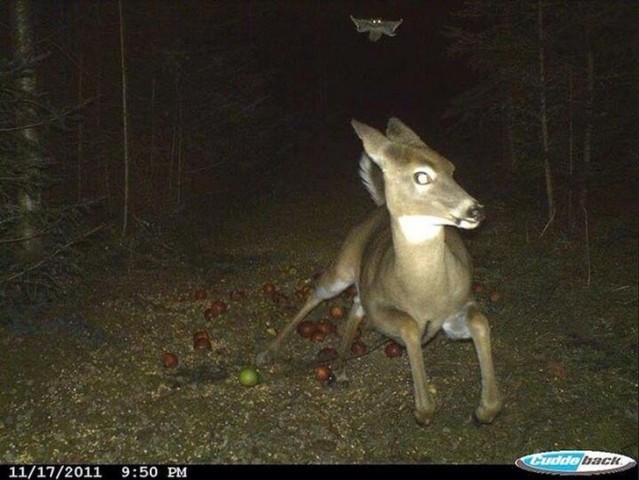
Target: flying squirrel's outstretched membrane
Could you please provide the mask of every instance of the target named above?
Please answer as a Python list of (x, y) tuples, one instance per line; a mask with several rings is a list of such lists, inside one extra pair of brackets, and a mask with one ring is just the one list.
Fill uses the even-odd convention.
[(396, 30), (404, 20), (402, 19), (396, 21), (384, 20), (376, 18), (370, 19), (360, 19), (356, 18), (351, 15), (350, 18), (355, 25), (358, 32), (364, 33), (368, 32), (370, 42), (376, 42), (384, 35), (392, 37), (396, 35)]

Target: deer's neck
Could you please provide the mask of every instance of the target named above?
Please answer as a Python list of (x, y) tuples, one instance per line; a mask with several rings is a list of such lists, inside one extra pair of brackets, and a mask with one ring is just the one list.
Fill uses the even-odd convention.
[(391, 226), (394, 248), (395, 268), (400, 269), (403, 277), (412, 282), (421, 282), (433, 278), (444, 278), (447, 270), (447, 248), (445, 240), (445, 226), (431, 224), (428, 217), (420, 216), (391, 217)]

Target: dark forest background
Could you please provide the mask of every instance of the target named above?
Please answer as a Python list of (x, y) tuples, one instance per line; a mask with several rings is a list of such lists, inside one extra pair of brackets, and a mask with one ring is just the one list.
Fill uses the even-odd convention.
[[(281, 196), (303, 171), (322, 171), (325, 176), (355, 174), (359, 145), (348, 126), (352, 116), (379, 127), (394, 114), (419, 131), (434, 148), (442, 150), (481, 185), (482, 196), (540, 214), (543, 228), (563, 229), (574, 242), (587, 242), (588, 220), (592, 212), (635, 214), (639, 158), (639, 5), (623, 1), (476, 0), (447, 2), (395, 1), (51, 1), (11, 0), (0, 5), (0, 270), (0, 301), (40, 298), (63, 289), (63, 279), (82, 271), (87, 245), (130, 238), (150, 225), (170, 222), (183, 215), (204, 216), (230, 197), (264, 198)], [(395, 37), (374, 43), (355, 31), (350, 15), (404, 20)]]

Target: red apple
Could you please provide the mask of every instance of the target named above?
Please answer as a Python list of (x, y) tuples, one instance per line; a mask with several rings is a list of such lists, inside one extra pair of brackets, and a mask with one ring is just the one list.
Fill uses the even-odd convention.
[(168, 369), (171, 369), (177, 367), (178, 363), (178, 359), (177, 355), (171, 352), (164, 352), (162, 357), (163, 361), (163, 366)]
[(391, 341), (386, 344), (384, 351), (385, 353), (388, 358), (393, 358), (398, 357), (403, 355), (403, 351), (404, 351), (403, 347), (395, 341)]
[(217, 300), (210, 305), (210, 307), (205, 310), (204, 315), (207, 320), (210, 320), (222, 314), (228, 310), (228, 306), (225, 302), (221, 300)]
[(496, 289), (490, 292), (489, 298), (491, 302), (496, 303), (500, 301), (502, 297), (501, 293), (497, 290)]
[(244, 299), (246, 296), (246, 292), (243, 290), (238, 289), (234, 289), (230, 292), (229, 296), (232, 301), (238, 301)]
[(316, 329), (316, 325), (313, 321), (305, 320), (300, 323), (297, 327), (297, 331), (299, 335), (305, 338), (310, 338), (313, 333)]
[(332, 371), (331, 370), (328, 366), (322, 365), (315, 368), (315, 376), (317, 380), (321, 382), (325, 382), (331, 379), (332, 375)]
[(338, 357), (338, 353), (334, 348), (330, 347), (325, 347), (319, 351), (316, 357), (316, 359), (320, 362), (329, 362), (336, 359)]
[(358, 357), (366, 354), (367, 352), (367, 345), (362, 342), (358, 340), (354, 342), (353, 343), (351, 347), (351, 351), (354, 355)]
[(209, 335), (207, 331), (205, 330), (198, 330), (200, 331), (196, 331), (193, 336), (193, 341), (196, 342), (199, 338), (209, 339)]
[(348, 300), (353, 299), (357, 294), (357, 289), (354, 285), (350, 285), (342, 294), (342, 297)]
[(336, 327), (331, 321), (327, 319), (323, 319), (318, 322), (316, 326), (316, 329), (323, 332), (326, 335), (332, 334), (337, 332), (337, 328)]
[(326, 335), (323, 331), (316, 329), (317, 330), (313, 331), (310, 337), (310, 340), (314, 342), (321, 342), (325, 339)]
[(344, 309), (340, 306), (332, 306), (329, 311), (329, 313), (330, 317), (336, 320), (344, 318), (345, 314), (345, 313)]
[(194, 350), (208, 350), (212, 349), (211, 341), (207, 338), (199, 338), (195, 341), (193, 346)]
[(263, 293), (267, 294), (268, 296), (272, 295), (277, 291), (277, 287), (272, 283), (268, 282), (263, 285), (262, 289)]

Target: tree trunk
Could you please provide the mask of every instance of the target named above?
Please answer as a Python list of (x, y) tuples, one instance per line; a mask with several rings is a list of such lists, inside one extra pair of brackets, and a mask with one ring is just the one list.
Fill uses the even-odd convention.
[(151, 111), (150, 116), (150, 156), (152, 165), (155, 155), (156, 120), (156, 77), (153, 77), (151, 84), (151, 103), (150, 107)]
[(181, 74), (178, 69), (176, 80), (177, 113), (176, 136), (177, 134), (176, 143), (176, 158), (177, 162), (176, 183), (176, 209), (179, 208), (182, 200), (183, 165), (182, 164), (183, 159), (182, 154), (183, 125), (182, 110), (182, 92), (181, 88), (182, 84), (181, 79)]
[[(83, 198), (83, 153), (84, 131), (84, 120), (79, 120), (77, 128), (77, 153), (76, 151), (77, 159), (77, 201), (81, 202)], [(84, 93), (83, 91), (84, 85), (83, 86), (84, 66), (84, 57), (81, 52), (78, 56), (79, 69), (78, 67), (77, 104), (82, 105)]]
[(124, 186), (123, 203), (123, 216), (121, 232), (122, 236), (126, 236), (128, 227), (129, 207), (130, 161), (129, 156), (128, 133), (128, 119), (127, 96), (127, 83), (125, 53), (124, 20), (122, 5), (123, 0), (119, 0), (118, 4), (119, 10), (120, 36), (121, 71), (122, 83), (122, 106), (123, 128), (123, 145), (124, 175), (123, 182)]
[[(315, 32), (316, 36), (317, 65), (316, 63), (318, 84), (317, 85), (317, 115), (320, 121), (322, 135), (326, 134), (325, 128), (327, 123), (328, 101), (328, 70), (327, 66), (328, 60), (326, 50), (325, 12), (326, 6), (325, 2), (318, 1), (316, 5), (316, 28)], [(324, 141), (321, 145), (325, 145)]]
[(518, 169), (518, 163), (517, 152), (515, 144), (515, 137), (514, 124), (515, 120), (514, 111), (513, 98), (512, 91), (509, 89), (504, 102), (502, 119), (505, 131), (504, 140), (506, 143), (505, 149), (508, 160), (504, 166), (510, 173), (511, 178), (514, 178)]
[[(17, 238), (22, 240), (18, 245), (17, 255), (27, 260), (33, 259), (40, 253), (42, 246), (37, 234), (37, 214), (40, 210), (41, 196), (40, 188), (41, 172), (39, 153), (41, 151), (40, 140), (36, 127), (26, 127), (18, 131), (26, 147), (22, 162), (24, 162), (22, 187), (18, 194), (17, 202), (19, 211), (20, 219), (17, 230)], [(14, 0), (11, 5), (11, 24), (13, 43), (13, 52), (16, 62), (24, 67), (24, 74), (17, 80), (16, 88), (22, 95), (24, 99), (21, 107), (16, 115), (16, 123), (20, 126), (37, 124), (36, 114), (29, 100), (36, 97), (36, 73), (32, 63), (35, 56), (32, 17), (32, 5), (31, 0)]]
[(594, 57), (591, 49), (589, 48), (586, 54), (587, 66), (587, 95), (585, 104), (586, 120), (584, 135), (583, 154), (582, 179), (580, 193), (580, 205), (582, 209), (587, 208), (588, 192), (592, 148), (593, 112), (594, 88)]
[(569, 91), (568, 106), (569, 122), (568, 129), (569, 133), (568, 138), (568, 165), (569, 169), (568, 176), (568, 215), (568, 225), (571, 230), (573, 229), (575, 224), (573, 208), (575, 179), (574, 178), (574, 112), (573, 108), (574, 100), (574, 86), (573, 71), (571, 66), (568, 66), (568, 82)]
[(543, 164), (546, 190), (548, 210), (548, 224), (552, 223), (555, 213), (555, 209), (553, 183), (549, 154), (549, 143), (546, 92), (545, 63), (544, 34), (543, 13), (543, 7), (542, 0), (538, 0), (538, 28), (539, 50), (539, 71), (540, 93), (540, 117), (541, 125), (542, 147)]
[(587, 271), (587, 278), (586, 283), (589, 287), (591, 283), (591, 260), (589, 240), (588, 201), (588, 192), (592, 147), (593, 113), (594, 87), (594, 56), (592, 50), (588, 44), (588, 49), (586, 54), (587, 60), (587, 91), (588, 93), (586, 101), (586, 123), (584, 135), (583, 158), (583, 179), (580, 194), (580, 204), (584, 220), (585, 256), (585, 260)]

